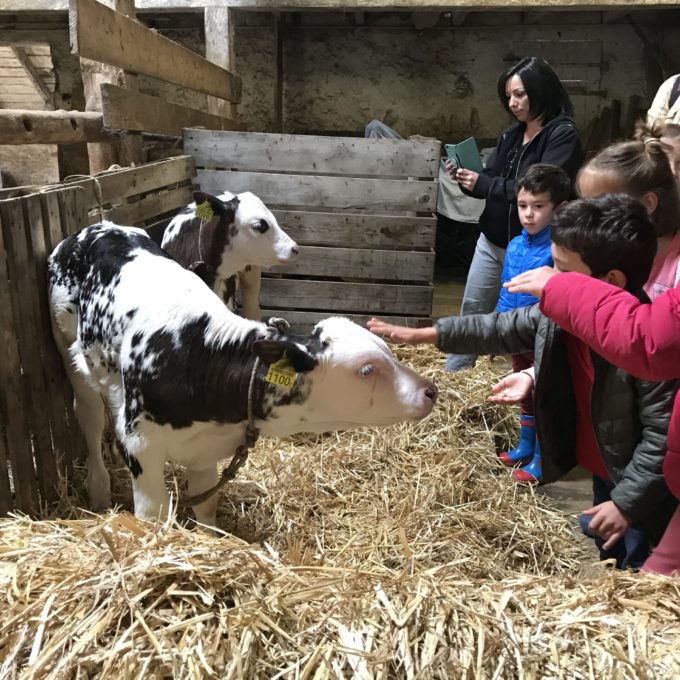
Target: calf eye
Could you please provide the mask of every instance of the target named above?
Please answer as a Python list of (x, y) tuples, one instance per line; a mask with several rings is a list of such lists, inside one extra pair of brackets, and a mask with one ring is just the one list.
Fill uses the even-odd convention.
[(256, 231), (260, 233), (265, 233), (269, 228), (269, 226), (266, 220), (262, 219), (257, 222), (254, 223), (253, 226), (254, 231)]
[(363, 366), (362, 366), (360, 370), (360, 374), (365, 377), (368, 376), (372, 375), (375, 371), (375, 367), (371, 364), (367, 364)]

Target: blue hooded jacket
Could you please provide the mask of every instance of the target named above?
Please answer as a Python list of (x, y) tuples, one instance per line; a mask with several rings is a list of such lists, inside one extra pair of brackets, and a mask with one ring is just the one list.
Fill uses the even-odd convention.
[(553, 261), (551, 253), (551, 231), (549, 225), (540, 232), (532, 236), (523, 229), (520, 235), (515, 237), (509, 242), (506, 252), (501, 280), (501, 287), (496, 312), (505, 312), (518, 308), (535, 304), (538, 300), (535, 296), (525, 293), (510, 293), (502, 285), (517, 275), (542, 266), (553, 266)]

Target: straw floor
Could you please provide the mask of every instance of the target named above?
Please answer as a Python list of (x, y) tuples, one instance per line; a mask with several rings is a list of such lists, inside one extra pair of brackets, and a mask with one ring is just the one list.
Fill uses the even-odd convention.
[[(515, 485), (495, 459), (494, 450), (511, 436), (516, 412), (487, 404), (488, 387), (503, 368), (486, 362), (476, 369), (449, 377), (441, 372), (442, 357), (433, 350), (399, 348), (397, 353), (440, 384), (440, 400), (433, 415), (420, 424), (277, 441), (260, 441), (237, 481), (226, 486), (220, 501), (219, 524), (227, 533), (215, 536), (171, 522), (155, 525), (140, 522), (123, 510), (96, 517), (80, 510), (72, 488), (46, 521), (15, 517), (0, 520), (0, 593), (4, 603), (0, 623), (0, 678), (599, 678), (668, 678), (680, 676), (680, 580), (616, 572), (590, 563), (567, 518), (541, 495)], [(129, 488), (119, 482), (114, 490), (118, 501), (129, 510)], [(126, 479), (121, 467), (114, 478)]]

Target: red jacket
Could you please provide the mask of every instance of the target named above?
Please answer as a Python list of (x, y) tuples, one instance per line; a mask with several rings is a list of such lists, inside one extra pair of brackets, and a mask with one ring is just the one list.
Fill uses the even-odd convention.
[[(552, 277), (544, 289), (540, 303), (540, 310), (562, 328), (582, 339), (607, 361), (642, 379), (650, 381), (680, 379), (680, 287), (668, 290), (649, 304), (644, 304), (627, 292), (585, 275), (573, 273), (565, 273)], [(667, 439), (668, 452), (664, 460), (664, 475), (668, 486), (675, 496), (680, 500), (680, 391), (675, 397)]]

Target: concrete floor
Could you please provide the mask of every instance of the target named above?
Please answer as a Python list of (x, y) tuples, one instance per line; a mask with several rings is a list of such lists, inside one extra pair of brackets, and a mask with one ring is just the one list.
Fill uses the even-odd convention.
[[(576, 468), (558, 482), (538, 487), (540, 491), (555, 500), (559, 508), (571, 517), (574, 522), (575, 531), (582, 536), (577, 527), (577, 518), (581, 511), (592, 506), (592, 491), (590, 474), (581, 468)], [(433, 319), (458, 314), (465, 284), (465, 277), (453, 271), (444, 269), (438, 269), (435, 273), (435, 281), (433, 305)], [(593, 542), (583, 537), (589, 545), (593, 545), (593, 556), (597, 557)]]

